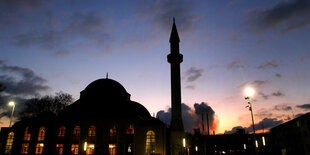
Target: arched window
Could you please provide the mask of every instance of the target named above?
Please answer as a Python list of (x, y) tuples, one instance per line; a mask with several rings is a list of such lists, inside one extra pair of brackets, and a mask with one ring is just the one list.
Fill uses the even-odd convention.
[(78, 141), (80, 138), (80, 129), (81, 131), (80, 126), (75, 126), (73, 130), (73, 140)]
[(130, 124), (127, 130), (126, 129), (126, 134), (134, 134), (134, 127), (131, 125)]
[(44, 141), (45, 137), (46, 128), (43, 126), (41, 126), (39, 130), (38, 137), (38, 141)]
[(29, 127), (26, 127), (25, 130), (24, 137), (24, 141), (30, 141), (31, 134), (29, 132)]
[(14, 132), (10, 132), (8, 135), (8, 136), (5, 149), (5, 154), (11, 154), (11, 152), (14, 136)]
[(156, 153), (155, 152), (155, 143), (156, 141), (155, 136), (155, 132), (151, 130), (149, 130), (148, 132), (147, 130), (146, 137), (146, 154)]
[(62, 126), (59, 128), (58, 137), (63, 138), (64, 138), (65, 134), (65, 128), (66, 130), (65, 126)]
[(44, 143), (37, 143), (36, 146), (35, 150), (35, 154), (42, 154), (43, 153)]
[(117, 147), (116, 148), (117, 138), (117, 130), (115, 124), (109, 131), (109, 138), (110, 136), (109, 142), (109, 146), (108, 144), (109, 150), (109, 155), (116, 155)]

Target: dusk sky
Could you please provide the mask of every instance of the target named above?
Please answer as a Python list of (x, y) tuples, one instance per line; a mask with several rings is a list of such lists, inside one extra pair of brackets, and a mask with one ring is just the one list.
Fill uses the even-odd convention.
[[(79, 94), (88, 84), (97, 79), (106, 77), (107, 72), (110, 78), (120, 82), (131, 95), (131, 99), (140, 103), (148, 109), (151, 114), (170, 108), (170, 64), (166, 61), (170, 50), (169, 40), (173, 17), (175, 17), (180, 39), (180, 51), (184, 57), (181, 69), (182, 102), (188, 106), (186, 110), (190, 114), (194, 114), (194, 104), (203, 102), (210, 106), (214, 111), (218, 121), (216, 133), (223, 133), (237, 126), (248, 128), (251, 124), (250, 111), (244, 107), (248, 104), (244, 99), (244, 87), (249, 86), (255, 87), (256, 92), (253, 98), (253, 109), (256, 123), (266, 120), (266, 129), (280, 122), (285, 122), (300, 114), (310, 112), (310, 0), (190, 0), (154, 1), (150, 0), (110, 1), (91, 0), (87, 1), (73, 0), (62, 1), (18, 0), (0, 0), (0, 82), (7, 88), (3, 94), (12, 98), (29, 98), (41, 95), (53, 95), (60, 91), (72, 94), (75, 100), (79, 98)], [(0, 126), (8, 126), (8, 117), (2, 117)], [(0, 111), (8, 110), (3, 107)], [(18, 102), (16, 107), (21, 106)]]

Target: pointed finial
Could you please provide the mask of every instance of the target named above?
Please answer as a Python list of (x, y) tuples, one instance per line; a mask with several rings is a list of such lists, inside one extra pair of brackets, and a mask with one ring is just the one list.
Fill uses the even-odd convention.
[(108, 79), (108, 71), (106, 74), (106, 79)]
[(175, 18), (173, 16), (173, 24), (171, 33), (169, 42), (171, 42), (169, 43), (175, 42), (179, 43), (180, 41), (176, 26), (175, 22)]

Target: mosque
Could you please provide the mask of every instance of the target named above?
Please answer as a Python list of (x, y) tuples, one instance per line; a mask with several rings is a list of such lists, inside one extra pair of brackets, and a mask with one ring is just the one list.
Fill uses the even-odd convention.
[(96, 155), (164, 155), (168, 154), (175, 155), (182, 153), (182, 141), (185, 135), (181, 114), (181, 101), (180, 64), (183, 60), (183, 56), (179, 51), (179, 43), (180, 41), (176, 27), (174, 20), (170, 37), (171, 51), (167, 58), (171, 66), (171, 96), (172, 116), (170, 128), (168, 127), (160, 120), (151, 116), (147, 109), (142, 105), (130, 99), (130, 95), (122, 85), (116, 81), (108, 78), (98, 79), (89, 84), (80, 94), (80, 98), (66, 108), (57, 116), (53, 114), (45, 113), (37, 117), (17, 122), (10, 128), (2, 128), (0, 136), (0, 154), (29, 154), (31, 155), (36, 154), (53, 155), (57, 154)]

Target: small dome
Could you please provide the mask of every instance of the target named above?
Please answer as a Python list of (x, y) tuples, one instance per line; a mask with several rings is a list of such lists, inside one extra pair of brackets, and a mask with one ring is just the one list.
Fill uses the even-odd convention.
[(113, 100), (128, 100), (130, 99), (130, 95), (122, 85), (116, 81), (111, 79), (99, 79), (91, 83), (81, 92), (81, 96), (80, 97), (81, 99), (94, 100), (106, 100), (104, 101)]

